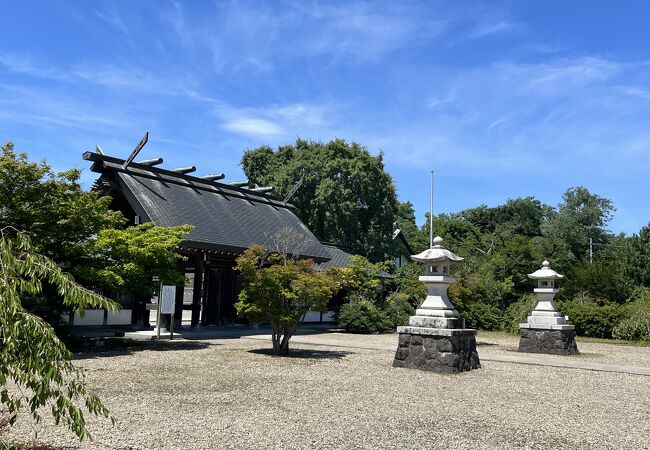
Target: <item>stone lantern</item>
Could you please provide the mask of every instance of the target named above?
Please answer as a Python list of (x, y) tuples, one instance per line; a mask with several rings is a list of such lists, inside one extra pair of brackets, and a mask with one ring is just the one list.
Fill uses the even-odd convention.
[(551, 269), (549, 262), (545, 260), (540, 269), (528, 275), (528, 277), (538, 281), (538, 287), (534, 289), (539, 299), (535, 308), (525, 323), (520, 324), (520, 335), (519, 352), (542, 353), (565, 355), (574, 355), (579, 353), (575, 341), (575, 326), (567, 323), (568, 317), (563, 316), (556, 310), (553, 300), (555, 296), (559, 291), (555, 285), (555, 281), (564, 277)]
[(393, 365), (395, 367), (415, 368), (435, 372), (452, 373), (481, 368), (476, 346), (476, 330), (465, 328), (464, 321), (448, 299), (447, 288), (456, 281), (449, 274), (450, 264), (464, 260), (445, 248), (441, 237), (435, 237), (432, 248), (412, 256), (413, 260), (424, 264), (426, 273), (418, 279), (427, 286), (428, 294), (416, 311), (416, 315), (409, 318), (409, 325), (397, 327), (399, 342)]

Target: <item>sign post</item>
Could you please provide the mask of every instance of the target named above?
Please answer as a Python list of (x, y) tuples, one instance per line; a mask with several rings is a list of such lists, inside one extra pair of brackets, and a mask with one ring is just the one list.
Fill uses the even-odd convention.
[(157, 331), (157, 340), (160, 340), (160, 322), (161, 318), (160, 305), (160, 291), (158, 297), (157, 309), (156, 329)]
[(170, 285), (163, 285), (160, 292), (159, 299), (159, 314), (171, 314), (170, 325), (170, 340), (173, 340), (174, 314), (175, 310), (175, 306), (176, 286)]

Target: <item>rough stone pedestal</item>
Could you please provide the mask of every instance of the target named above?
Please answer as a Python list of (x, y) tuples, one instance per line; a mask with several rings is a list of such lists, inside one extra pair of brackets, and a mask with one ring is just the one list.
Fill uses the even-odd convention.
[(523, 328), (519, 328), (521, 334), (518, 352), (537, 353), (542, 353), (569, 356), (579, 354), (575, 339), (575, 329), (571, 328), (555, 330), (553, 329), (545, 329)]
[(399, 337), (399, 342), (394, 361), (392, 366), (411, 368), (440, 373), (456, 373), (480, 368), (480, 361), (476, 348), (475, 329), (442, 329), (407, 327), (398, 327)]

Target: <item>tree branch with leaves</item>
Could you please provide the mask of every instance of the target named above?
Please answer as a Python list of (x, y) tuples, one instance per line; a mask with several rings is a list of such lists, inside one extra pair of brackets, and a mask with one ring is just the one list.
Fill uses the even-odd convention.
[(22, 307), (22, 298), (26, 295), (36, 295), (40, 293), (44, 283), (54, 287), (65, 305), (82, 314), (85, 308), (101, 308), (113, 311), (119, 310), (119, 305), (79, 285), (52, 260), (35, 252), (29, 237), (11, 227), (0, 228), (0, 402), (8, 411), (10, 425), (15, 422), (21, 409), (28, 408), (31, 416), (38, 423), (41, 419), (42, 408), (49, 407), (56, 424), (62, 423), (81, 439), (92, 437), (86, 427), (83, 404), (87, 412), (115, 420), (96, 395), (89, 390), (83, 372), (72, 364), (70, 352), (59, 339), (51, 326), (39, 317), (28, 312)]

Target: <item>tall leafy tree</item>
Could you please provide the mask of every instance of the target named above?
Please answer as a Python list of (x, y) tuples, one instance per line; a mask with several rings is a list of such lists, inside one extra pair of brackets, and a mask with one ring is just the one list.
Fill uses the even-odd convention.
[[(46, 283), (55, 288), (65, 305), (81, 312), (86, 308), (105, 308), (113, 311), (119, 309), (118, 305), (78, 285), (51, 259), (36, 252), (28, 237), (12, 228), (0, 228), (0, 402), (9, 414), (9, 423), (14, 424), (20, 410), (27, 408), (34, 421), (40, 421), (43, 408), (49, 409), (57, 424), (62, 423), (81, 439), (90, 437), (80, 402), (84, 404), (89, 413), (106, 417), (111, 417), (109, 412), (89, 389), (84, 380), (84, 374), (71, 363), (71, 355), (49, 324), (26, 310), (22, 305), (23, 297), (40, 293)], [(13, 382), (20, 389), (9, 389), (8, 382)]]
[(410, 246), (416, 251), (421, 248), (426, 248), (421, 245), (422, 237), (416, 222), (414, 206), (409, 200), (405, 202), (398, 202), (396, 222), (397, 227), (403, 232), (406, 239)]
[(650, 287), (650, 223), (641, 229), (638, 235), (634, 235), (628, 239), (625, 255), (625, 270), (628, 275), (637, 285), (641, 286)]
[(385, 172), (382, 153), (374, 157), (362, 146), (339, 139), (324, 143), (298, 139), (293, 145), (280, 146), (275, 152), (269, 146), (246, 151), (241, 162), (244, 171), (251, 182), (260, 185), (272, 185), (279, 196), (285, 196), (301, 178), (305, 181), (291, 199), (300, 218), (320, 240), (332, 242), (350, 247), (356, 253), (367, 257), (373, 261), (381, 261), (394, 250), (391, 238), (398, 209), (395, 186), (391, 177)]
[(98, 233), (100, 229), (120, 227), (124, 225), (125, 220), (121, 213), (110, 209), (111, 197), (101, 196), (97, 191), (85, 192), (79, 183), (80, 171), (76, 169), (55, 173), (45, 161), (37, 162), (30, 161), (25, 153), (16, 153), (11, 142), (0, 146), (0, 227), (11, 226), (28, 234), (36, 250), (60, 263), (72, 264), (84, 254), (84, 249), (79, 244)]
[(544, 234), (548, 236), (558, 238), (564, 241), (575, 257), (580, 258), (586, 257), (590, 238), (597, 243), (608, 243), (613, 235), (607, 230), (607, 225), (611, 219), (615, 209), (611, 201), (591, 193), (586, 187), (575, 187), (567, 190), (563, 195), (563, 202), (558, 205), (557, 212), (552, 214), (544, 229)]

